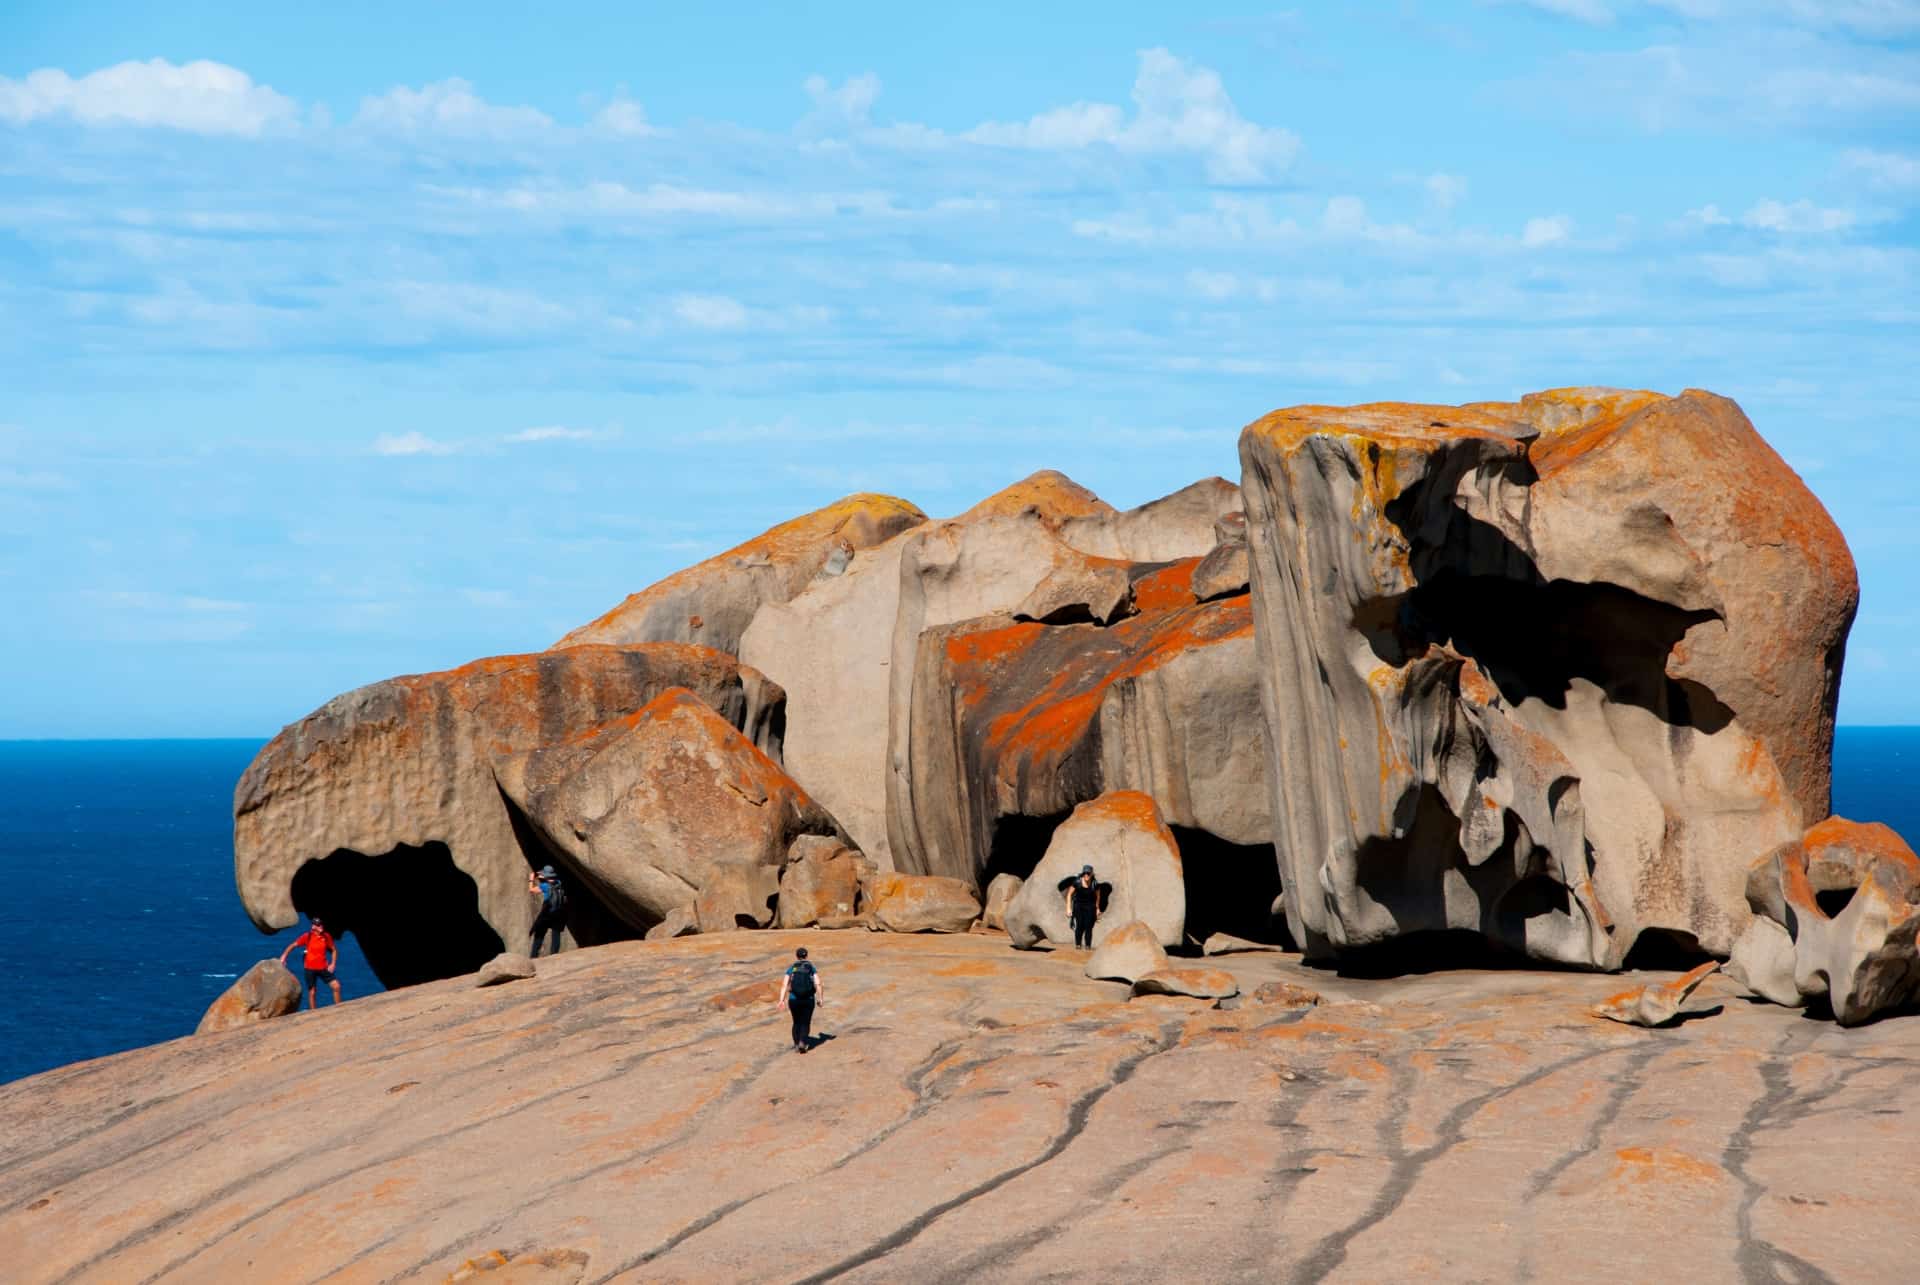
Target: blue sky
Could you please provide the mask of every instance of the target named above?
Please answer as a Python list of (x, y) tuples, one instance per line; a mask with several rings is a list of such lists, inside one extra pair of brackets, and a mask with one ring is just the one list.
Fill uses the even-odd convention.
[(778, 5), (333, 3), (309, 6), (12, 2), (0, 12), (0, 656), (0, 736), (264, 735), (339, 691), (381, 677), (542, 645), (657, 577), (852, 489), (884, 489), (945, 514), (1038, 467), (1057, 467), (1124, 506), (1236, 466), (1237, 429), (1273, 407), (1311, 401), (1480, 400), (1573, 383), (1709, 389), (1734, 397), (1834, 512), (1860, 560), (1864, 593), (1841, 709), (1846, 722), (1920, 722), (1920, 577), (1910, 556), (1920, 462), (1920, 1), (1536, 0), (1532, 3), (1220, 5), (1183, 17), (1164, 4)]

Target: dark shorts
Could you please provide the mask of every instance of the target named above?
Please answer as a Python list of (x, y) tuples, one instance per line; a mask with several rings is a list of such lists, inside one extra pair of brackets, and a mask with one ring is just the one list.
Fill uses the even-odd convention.
[(318, 982), (324, 982), (330, 985), (334, 983), (336, 979), (332, 970), (306, 968), (305, 973), (305, 982), (308, 987), (312, 987)]

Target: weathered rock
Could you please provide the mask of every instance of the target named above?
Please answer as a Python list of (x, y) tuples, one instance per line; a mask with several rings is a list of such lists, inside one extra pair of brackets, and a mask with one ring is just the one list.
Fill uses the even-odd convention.
[(1207, 999), (1224, 999), (1239, 995), (1239, 984), (1232, 974), (1218, 969), (1186, 967), (1164, 969), (1135, 978), (1132, 987), (1132, 996), (1171, 995)]
[(980, 904), (969, 885), (964, 881), (936, 876), (912, 875), (882, 872), (872, 882), (871, 925), (880, 930), (899, 933), (933, 932), (965, 933), (981, 912)]
[(1314, 955), (1430, 929), (1466, 929), (1541, 959), (1616, 968), (1645, 933), (1724, 954), (1749, 917), (1741, 896), (1746, 855), (1773, 847), (1828, 810), (1828, 757), (1843, 645), (1857, 596), (1853, 563), (1826, 512), (1730, 402), (1711, 396), (1564, 390), (1502, 405), (1307, 407), (1278, 412), (1248, 427), (1241, 440), (1259, 665), (1271, 742), (1275, 827), (1292, 934)]
[(1197, 600), (1208, 601), (1247, 592), (1250, 587), (1250, 570), (1244, 513), (1237, 512), (1224, 515), (1215, 525), (1216, 545), (1197, 565), (1192, 576), (1192, 588)]
[(1079, 875), (1084, 865), (1093, 865), (1098, 882), (1112, 886), (1109, 900), (1092, 933), (1095, 947), (1102, 945), (1110, 933), (1133, 920), (1144, 921), (1162, 946), (1180, 945), (1184, 937), (1186, 896), (1180, 852), (1151, 798), (1136, 791), (1114, 791), (1081, 805), (1055, 830), (1045, 854), (1006, 912), (1007, 933), (1017, 947), (1032, 947), (1043, 941), (1071, 945), (1074, 935), (1060, 884)]
[(1077, 566), (1094, 557), (1135, 557), (1121, 550), (1149, 550), (1156, 559), (1200, 555), (1212, 547), (1211, 514), (1239, 503), (1237, 489), (1216, 479), (1128, 513), (1118, 513), (1059, 473), (1039, 473), (988, 498), (958, 517), (919, 525), (871, 549), (856, 552), (842, 576), (818, 578), (790, 601), (763, 605), (741, 640), (741, 657), (778, 675), (787, 692), (786, 765), (845, 826), (857, 845), (881, 866), (922, 869), (894, 857), (895, 833), (916, 834), (906, 721), (920, 636), (928, 629), (968, 618), (1014, 611), (1057, 566)]
[(821, 836), (804, 836), (794, 841), (779, 879), (778, 926), (784, 929), (805, 928), (823, 920), (839, 922), (855, 916), (859, 894), (859, 872), (856, 855), (837, 840)]
[(1208, 936), (1202, 944), (1202, 954), (1208, 957), (1236, 953), (1263, 952), (1278, 952), (1281, 948), (1277, 945), (1254, 941), (1224, 933), (1215, 933)]
[(1135, 920), (1123, 924), (1108, 934), (1104, 942), (1091, 953), (1083, 971), (1087, 977), (1100, 980), (1119, 980), (1131, 983), (1140, 977), (1167, 969), (1170, 962), (1153, 928), (1142, 921)]
[[(838, 835), (834, 820), (774, 762), (690, 691), (672, 688), (633, 713), (559, 742), (496, 760), (498, 787), (574, 876), (585, 882), (610, 911), (640, 933), (706, 891), (715, 872), (741, 866), (764, 868), (767, 891), (777, 888), (779, 868), (797, 834)], [(764, 927), (771, 912), (756, 902), (762, 882), (745, 885), (737, 871), (697, 915), (701, 932), (716, 931), (744, 915)]]
[(1255, 1005), (1294, 1008), (1316, 1007), (1325, 1001), (1319, 992), (1293, 982), (1274, 981), (1260, 984), (1247, 998)]
[(480, 987), (493, 986), (516, 980), (530, 979), (536, 975), (535, 961), (527, 955), (513, 952), (503, 952), (482, 966), (475, 974), (475, 986)]
[(771, 866), (734, 861), (716, 865), (708, 871), (693, 905), (695, 919), (701, 934), (767, 927), (773, 922), (779, 889), (779, 870)]
[(289, 1014), (300, 1008), (301, 984), (278, 960), (263, 960), (254, 965), (228, 988), (206, 1011), (196, 1028), (195, 1034), (226, 1030)]
[(643, 934), (646, 941), (661, 941), (696, 934), (699, 930), (697, 917), (694, 906), (690, 903), (670, 910), (663, 919)]
[(1697, 987), (1720, 968), (1719, 961), (1709, 961), (1666, 983), (1644, 985), (1608, 997), (1594, 1006), (1592, 1012), (1597, 1016), (1623, 1023), (1649, 1027), (1663, 1026), (1679, 1016), (1686, 1001)]
[(1729, 973), (1753, 992), (1775, 1002), (1799, 1007), (1824, 998), (1840, 1025), (1852, 1026), (1920, 999), (1920, 858), (1888, 827), (1831, 817), (1757, 861), (1748, 875), (1745, 896), (1756, 916), (1735, 946)]
[(1008, 909), (1025, 882), (1018, 876), (1004, 872), (994, 876), (987, 887), (983, 917), (986, 927), (1003, 932), (1006, 926), (1005, 917)]
[(1040, 581), (1013, 611), (1013, 619), (1054, 624), (1090, 622), (1105, 625), (1127, 613), (1131, 605), (1132, 585), (1128, 563), (1080, 555), (1056, 568)]
[(496, 1249), (468, 1260), (446, 1278), (446, 1285), (575, 1285), (583, 1279), (591, 1262), (590, 1255), (582, 1251), (567, 1249), (528, 1249), (513, 1251)]
[[(1136, 790), (1152, 797), (1170, 823), (1200, 830), (1230, 845), (1266, 845), (1270, 840), (1267, 764), (1250, 602), (1246, 595), (1206, 605), (1195, 602), (1189, 584), (1194, 560), (1138, 570), (1133, 596), (1139, 614), (1111, 626), (1022, 624), (989, 617), (927, 630), (921, 637), (906, 717), (895, 717), (908, 736), (910, 804), (898, 813), (895, 859), (904, 868), (982, 879), (1009, 832), (1040, 819), (1054, 818), (1108, 790)], [(1268, 850), (1258, 856), (1271, 897), (1279, 882)]]
[[(1220, 1012), (1190, 1000), (1133, 1000), (1051, 957), (978, 936), (805, 933), (617, 943), (540, 960), (541, 984), (477, 990), (460, 977), (217, 1038), (174, 1040), (0, 1085), (0, 1239), (8, 1281), (440, 1281), (480, 1255), (573, 1247), (592, 1256), (584, 1280), (735, 1281), (1145, 1280), (1742, 1281), (1762, 1255), (1799, 1280), (1894, 1282), (1910, 1279), (1920, 1020), (1889, 1020), (1845, 1031), (1773, 1005), (1737, 1003), (1676, 1039), (1575, 1019), (1619, 980), (1568, 971), (1436, 972), (1378, 980), (1304, 971), (1284, 955), (1234, 959), (1248, 1001), (1272, 981), (1311, 985), (1331, 1002), (1299, 1013), (1255, 1004)], [(786, 1018), (771, 1004), (781, 970), (802, 943), (821, 957), (829, 999), (816, 1026), (839, 1035), (802, 1059), (785, 1053)]]
[(758, 672), (707, 648), (659, 643), (641, 647), (588, 646), (534, 655), (497, 657), (445, 672), (392, 679), (347, 693), (282, 731), (256, 757), (235, 790), (235, 876), (243, 904), (256, 925), (269, 933), (294, 924), (298, 909), (321, 914), (333, 929), (354, 934), (376, 974), (389, 986), (470, 973), (508, 945), (524, 945), (538, 904), (526, 891), (527, 870), (548, 859), (538, 843), (519, 832), (495, 781), (492, 759), (541, 745), (638, 710), (673, 686), (688, 688), (748, 738), (777, 756), (781, 692)]
[(763, 606), (786, 602), (819, 578), (843, 574), (855, 555), (927, 520), (913, 504), (887, 495), (857, 494), (773, 528), (744, 543), (632, 595), (606, 615), (568, 634), (555, 646), (564, 647), (590, 643), (690, 642), (739, 655), (742, 636)]

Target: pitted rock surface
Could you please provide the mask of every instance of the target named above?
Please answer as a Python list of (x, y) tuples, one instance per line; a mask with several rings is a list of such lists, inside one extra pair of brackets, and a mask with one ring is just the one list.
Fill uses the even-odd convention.
[[(1326, 994), (1319, 1007), (1212, 1009), (1182, 998), (1124, 1002), (1068, 952), (1017, 952), (991, 937), (766, 932), (587, 948), (540, 961), (539, 978), (486, 991), (457, 978), (86, 1063), (0, 1086), (0, 1237), (21, 1281), (255, 1280), (268, 1263), (312, 1279), (443, 1279), (493, 1251), (584, 1255), (583, 1280), (1020, 1279), (1340, 1280), (1906, 1280), (1913, 1260), (1906, 1228), (1919, 1171), (1910, 1123), (1920, 1111), (1920, 1023), (1901, 1018), (1845, 1031), (1776, 1006), (1742, 1004), (1730, 981), (1709, 977), (1698, 996), (1726, 1012), (1665, 1031), (1619, 1026), (1584, 1014), (1621, 979), (1572, 973), (1455, 973), (1366, 982), (1299, 967), (1297, 955), (1222, 957), (1246, 993), (1283, 981)], [(814, 1029), (835, 1037), (799, 1058), (766, 988), (803, 943), (822, 967), (828, 998)], [(718, 1008), (707, 997), (757, 985), (748, 1003)]]

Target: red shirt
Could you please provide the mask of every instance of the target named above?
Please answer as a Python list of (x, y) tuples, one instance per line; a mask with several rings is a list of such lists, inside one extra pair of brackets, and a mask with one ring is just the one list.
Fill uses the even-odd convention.
[(324, 929), (310, 929), (294, 941), (293, 946), (305, 945), (304, 965), (307, 969), (322, 970), (327, 969), (329, 952), (334, 944), (334, 939)]

